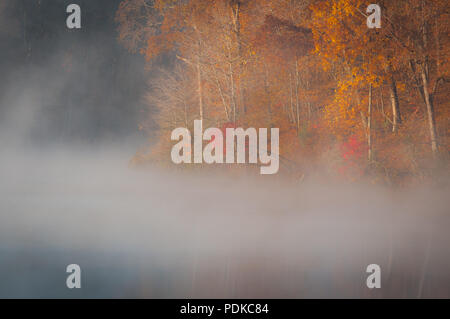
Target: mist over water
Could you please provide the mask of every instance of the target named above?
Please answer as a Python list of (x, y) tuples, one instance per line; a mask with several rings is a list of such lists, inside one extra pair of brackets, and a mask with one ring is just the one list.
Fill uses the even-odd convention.
[[(450, 275), (448, 189), (414, 189), (402, 191), (392, 191), (371, 186), (332, 184), (317, 180), (307, 180), (298, 185), (272, 181), (209, 175), (178, 175), (151, 169), (136, 169), (128, 166), (129, 153), (116, 146), (99, 150), (81, 148), (25, 151), (21, 153), (5, 153), (0, 159), (0, 213), (0, 259), (1, 297), (315, 297), (449, 297)], [(65, 285), (65, 267), (72, 263), (80, 264), (82, 271), (82, 289), (68, 290)], [(371, 291), (366, 287), (366, 266), (373, 263), (380, 264), (382, 271), (382, 289)]]
[[(80, 134), (90, 113), (80, 106), (78, 123), (71, 120), (72, 133), (68, 133), (64, 124), (58, 129), (47, 127), (53, 123), (45, 103), (46, 98), (54, 96), (67, 84), (67, 77), (53, 75), (43, 90), (39, 80), (40, 70), (30, 74), (27, 82), (10, 82), (11, 88), (1, 101), (6, 106), (1, 120), (0, 199), (0, 297), (78, 298), (121, 297), (165, 298), (212, 297), (233, 298), (364, 297), (450, 297), (449, 205), (448, 188), (429, 188), (397, 190), (362, 184), (347, 184), (311, 176), (297, 183), (288, 182), (279, 177), (225, 175), (208, 170), (182, 174), (153, 167), (139, 168), (130, 166), (130, 160), (144, 140), (137, 133), (121, 134), (107, 138), (86, 139)], [(366, 267), (371, 263), (380, 264), (382, 272), (382, 289), (370, 290), (366, 287)], [(74, 262), (82, 268), (82, 289), (69, 290), (66, 286), (66, 267)]]
[[(111, 34), (100, 30), (82, 41), (72, 33), (60, 41), (47, 40), (48, 47), (36, 45), (43, 57), (35, 54), (25, 62), (1, 67), (5, 72), (5, 81), (0, 88), (0, 297), (77, 298), (124, 297), (178, 298), (199, 297), (207, 298), (390, 297), (450, 297), (450, 224), (448, 187), (426, 187), (397, 190), (362, 184), (350, 184), (311, 177), (295, 184), (277, 178), (229, 176), (198, 170), (193, 174), (179, 174), (154, 168), (134, 168), (129, 165), (131, 158), (146, 139), (137, 131), (141, 96), (145, 88), (140, 60), (115, 48), (116, 36), (111, 26)], [(369, 290), (366, 285), (366, 266), (373, 263), (381, 265), (382, 288)], [(66, 265), (79, 264), (82, 271), (82, 289), (66, 288)], [(62, 5), (52, 11), (59, 20)], [(19, 23), (9, 33), (22, 33)], [(116, 7), (111, 4), (109, 18), (109, 23)], [(63, 68), (69, 56), (70, 72)], [(88, 15), (82, 21), (97, 21)], [(85, 1), (83, 8), (94, 2)], [(104, 10), (104, 3), (96, 8)]]

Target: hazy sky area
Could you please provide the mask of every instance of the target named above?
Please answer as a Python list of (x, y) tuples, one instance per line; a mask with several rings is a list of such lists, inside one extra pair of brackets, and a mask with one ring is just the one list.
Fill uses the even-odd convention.
[(0, 85), (0, 122), (3, 127), (15, 127), (14, 136), (6, 137), (11, 143), (13, 139), (32, 141), (33, 145), (76, 142), (85, 143), (96, 143), (106, 140), (113, 142), (131, 136), (140, 136), (137, 132), (137, 115), (142, 108), (141, 97), (146, 84), (142, 58), (137, 55), (131, 55), (117, 43), (117, 34), (114, 22), (114, 15), (120, 1), (114, 0), (78, 1), (82, 9), (82, 30), (66, 28), (66, 7), (72, 1), (46, 0), (27, 1), (23, 0), (2, 0), (0, 16), (0, 70), (2, 78)]
[[(0, 213), (0, 297), (34, 297), (95, 298), (100, 297), (193, 298), (260, 298), (343, 297), (360, 298), (383, 297), (409, 298), (426, 297), (448, 297), (450, 293), (450, 268), (448, 198), (444, 189), (420, 189), (392, 192), (386, 189), (361, 184), (343, 185), (317, 180), (295, 185), (207, 175), (183, 176), (155, 171), (129, 170), (126, 165), (127, 159), (119, 152), (84, 152), (63, 149), (50, 154), (42, 152), (10, 154), (0, 158)], [(73, 263), (79, 264), (82, 270), (82, 289), (69, 290), (65, 285), (66, 275), (65, 267)], [(366, 285), (366, 267), (373, 262), (381, 266), (381, 289), (368, 289)]]
[[(0, 0), (0, 217), (0, 298), (31, 297), (93, 298), (98, 297), (163, 297), (246, 298), (351, 297), (356, 298), (387, 297), (450, 297), (450, 227), (448, 186), (391, 189), (362, 183), (337, 183), (307, 176), (304, 180), (289, 184), (275, 176), (271, 179), (260, 176), (255, 179), (230, 174), (223, 176), (211, 171), (196, 170), (194, 176), (150, 168), (130, 168), (129, 161), (146, 138), (138, 129), (148, 78), (153, 75), (145, 70), (143, 57), (129, 53), (118, 43), (114, 16), (120, 0)], [(75, 2), (82, 7), (82, 30), (68, 30), (66, 26), (66, 6)], [(79, 264), (82, 270), (82, 289), (69, 290), (66, 285), (66, 265)], [(380, 264), (382, 271), (382, 289), (368, 290), (366, 266), (373, 263)]]

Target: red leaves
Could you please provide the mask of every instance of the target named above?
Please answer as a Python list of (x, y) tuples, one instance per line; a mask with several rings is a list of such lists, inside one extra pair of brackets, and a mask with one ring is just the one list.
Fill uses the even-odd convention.
[(340, 145), (340, 154), (343, 160), (342, 165), (338, 168), (338, 172), (342, 175), (347, 175), (351, 172), (353, 176), (356, 173), (361, 176), (363, 173), (363, 163), (365, 162), (365, 158), (368, 149), (366, 144), (362, 141), (355, 135), (351, 135), (347, 140)]
[(342, 143), (340, 149), (341, 147), (341, 155), (344, 160), (349, 161), (353, 161), (361, 159), (366, 153), (367, 151), (367, 145), (359, 140), (355, 135), (353, 135), (348, 138), (347, 142)]

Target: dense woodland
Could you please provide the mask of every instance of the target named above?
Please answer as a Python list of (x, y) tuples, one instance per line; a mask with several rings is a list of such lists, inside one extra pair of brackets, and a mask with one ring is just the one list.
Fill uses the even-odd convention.
[(131, 51), (143, 54), (152, 73), (146, 100), (148, 108), (142, 117), (140, 128), (149, 134), (149, 147), (139, 152), (134, 163), (158, 163), (170, 166), (171, 131), (179, 126), (191, 128), (195, 119), (203, 120), (203, 127), (276, 127), (280, 129), (280, 174), (300, 178), (314, 170), (353, 181), (363, 179), (390, 185), (429, 182), (435, 173), (448, 172), (450, 123), (449, 84), (449, 16), (448, 1), (405, 0), (377, 1), (381, 8), (381, 28), (368, 29), (366, 8), (372, 1), (342, 0), (123, 0), (116, 14), (120, 42)]

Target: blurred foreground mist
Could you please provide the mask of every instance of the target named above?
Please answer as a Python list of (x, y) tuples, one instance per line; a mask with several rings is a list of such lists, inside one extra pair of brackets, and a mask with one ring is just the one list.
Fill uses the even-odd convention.
[[(3, 1), (0, 6), (7, 9), (0, 20), (0, 69), (3, 77), (0, 92), (0, 298), (60, 298), (199, 297), (248, 298), (352, 297), (359, 298), (382, 297), (450, 297), (450, 221), (448, 188), (393, 190), (358, 184), (350, 185), (310, 178), (295, 186), (275, 179), (234, 178), (216, 175), (200, 176), (177, 175), (155, 170), (136, 170), (127, 165), (144, 137), (136, 131), (148, 75), (143, 70), (142, 57), (132, 56), (118, 45), (113, 18), (120, 0), (79, 1), (83, 8), (83, 29), (79, 32), (68, 32), (65, 27), (65, 1)], [(66, 266), (73, 263), (80, 264), (82, 272), (82, 288), (70, 290), (66, 287)], [(381, 265), (381, 289), (369, 290), (366, 286), (366, 266), (373, 263)]]
[[(181, 176), (153, 170), (136, 170), (128, 167), (129, 153), (115, 147), (98, 150), (78, 148), (22, 152), (16, 150), (3, 153), (0, 159), (0, 297), (51, 297), (74, 298), (120, 297), (183, 298), (192, 297), (223, 298), (372, 297), (450, 297), (450, 225), (448, 189), (414, 189), (397, 191), (362, 185), (346, 185), (310, 179), (298, 185), (269, 182), (263, 178), (257, 180), (239, 179), (221, 176)], [(65, 285), (67, 264), (78, 263), (82, 270), (82, 288), (70, 290)], [(381, 265), (382, 288), (370, 290), (366, 287), (366, 266), (372, 263)]]

